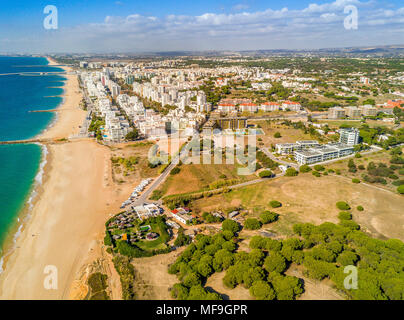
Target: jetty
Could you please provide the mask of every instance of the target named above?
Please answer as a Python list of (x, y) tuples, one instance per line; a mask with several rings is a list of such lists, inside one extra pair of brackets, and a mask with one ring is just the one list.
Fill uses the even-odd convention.
[(39, 138), (37, 139), (29, 139), (23, 140), (5, 141), (0, 141), (0, 145), (4, 145), (23, 144), (37, 144), (35, 143), (44, 144), (52, 144), (69, 141), (66, 139), (43, 139)]
[(50, 110), (32, 110), (27, 112), (32, 113), (46, 113), (50, 112), (49, 113), (61, 111), (57, 109), (52, 109)]
[(61, 72), (26, 72), (8, 73), (4, 73), (0, 74), (0, 76), (9, 76), (13, 75), (28, 76), (44, 76), (63, 75), (75, 75), (75, 73), (73, 72), (59, 71)]

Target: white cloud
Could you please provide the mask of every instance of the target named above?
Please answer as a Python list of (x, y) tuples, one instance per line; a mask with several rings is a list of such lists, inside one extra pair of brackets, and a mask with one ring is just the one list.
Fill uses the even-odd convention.
[[(400, 42), (396, 31), (404, 20), (404, 8), (388, 10), (373, 1), (364, 2), (357, 0), (338, 0), (322, 4), (312, 4), (301, 10), (291, 10), (286, 7), (279, 10), (268, 9), (254, 12), (220, 13), (206, 13), (196, 16), (170, 14), (164, 17), (145, 16), (135, 13), (123, 17), (107, 16), (103, 22), (77, 26), (73, 28), (62, 29), (52, 33), (44, 33), (43, 37), (34, 36), (23, 44), (27, 47), (41, 49), (45, 48), (49, 51), (104, 52), (164, 51), (177, 50), (237, 50), (283, 48), (308, 48), (335, 47), (355, 45), (373, 45)], [(346, 16), (343, 9), (347, 5), (356, 5), (359, 11), (359, 30), (354, 31), (344, 30), (343, 21)], [(7, 43), (8, 48), (23, 46), (16, 38), (14, 43)]]
[(249, 5), (243, 4), (239, 3), (241, 4), (238, 4), (234, 6), (233, 5), (233, 10), (238, 11), (245, 10), (249, 9)]

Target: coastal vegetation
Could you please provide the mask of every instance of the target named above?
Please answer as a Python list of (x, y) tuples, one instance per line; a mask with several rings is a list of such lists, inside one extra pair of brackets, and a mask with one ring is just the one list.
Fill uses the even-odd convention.
[(110, 300), (110, 298), (107, 293), (106, 291), (108, 286), (107, 282), (108, 276), (99, 272), (95, 273), (91, 274), (87, 281), (89, 289), (89, 291), (87, 297), (88, 300)]
[[(197, 299), (221, 299), (220, 293), (209, 294), (203, 286), (213, 273), (225, 271), (223, 282), (225, 286), (232, 289), (240, 285), (248, 289), (253, 297), (260, 300), (289, 300), (298, 298), (304, 291), (304, 283), (301, 278), (285, 274), (292, 265), (302, 266), (305, 276), (317, 280), (330, 279), (337, 290), (348, 298), (370, 300), (375, 299), (403, 300), (404, 273), (401, 267), (404, 262), (404, 245), (402, 241), (393, 239), (385, 241), (372, 238), (358, 229), (358, 225), (353, 221), (350, 212), (340, 212), (340, 224), (326, 222), (320, 225), (305, 223), (293, 225), (295, 236), (283, 240), (276, 240), (254, 235), (250, 240), (250, 253), (239, 249), (239, 226), (233, 220), (225, 220), (222, 225), (222, 231), (211, 236), (198, 235), (195, 240), (168, 269), (169, 274), (176, 274), (181, 282), (173, 286), (171, 293), (173, 297), (180, 300), (195, 299), (194, 292), (198, 292)], [(358, 282), (358, 289), (349, 291), (344, 284), (345, 275), (344, 268), (350, 265), (356, 267), (361, 281)], [(388, 275), (385, 270), (390, 270)]]

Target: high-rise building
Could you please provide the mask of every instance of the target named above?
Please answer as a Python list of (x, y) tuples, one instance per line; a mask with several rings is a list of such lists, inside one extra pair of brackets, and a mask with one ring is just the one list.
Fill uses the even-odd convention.
[(111, 93), (114, 98), (118, 96), (120, 93), (121, 89), (119, 85), (115, 84), (113, 84), (111, 88)]
[(340, 136), (339, 142), (350, 146), (355, 145), (357, 145), (359, 142), (360, 134), (358, 129), (354, 128), (344, 128), (339, 130)]

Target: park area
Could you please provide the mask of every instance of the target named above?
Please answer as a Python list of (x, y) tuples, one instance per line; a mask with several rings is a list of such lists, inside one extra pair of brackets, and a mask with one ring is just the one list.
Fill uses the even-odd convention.
[(107, 229), (104, 244), (109, 247), (109, 253), (118, 253), (133, 258), (146, 257), (169, 252), (171, 248), (166, 244), (171, 238), (168, 231), (168, 227), (165, 222), (165, 220), (163, 216), (149, 218), (145, 220), (141, 220), (134, 217), (134, 214), (120, 213), (106, 223)]

